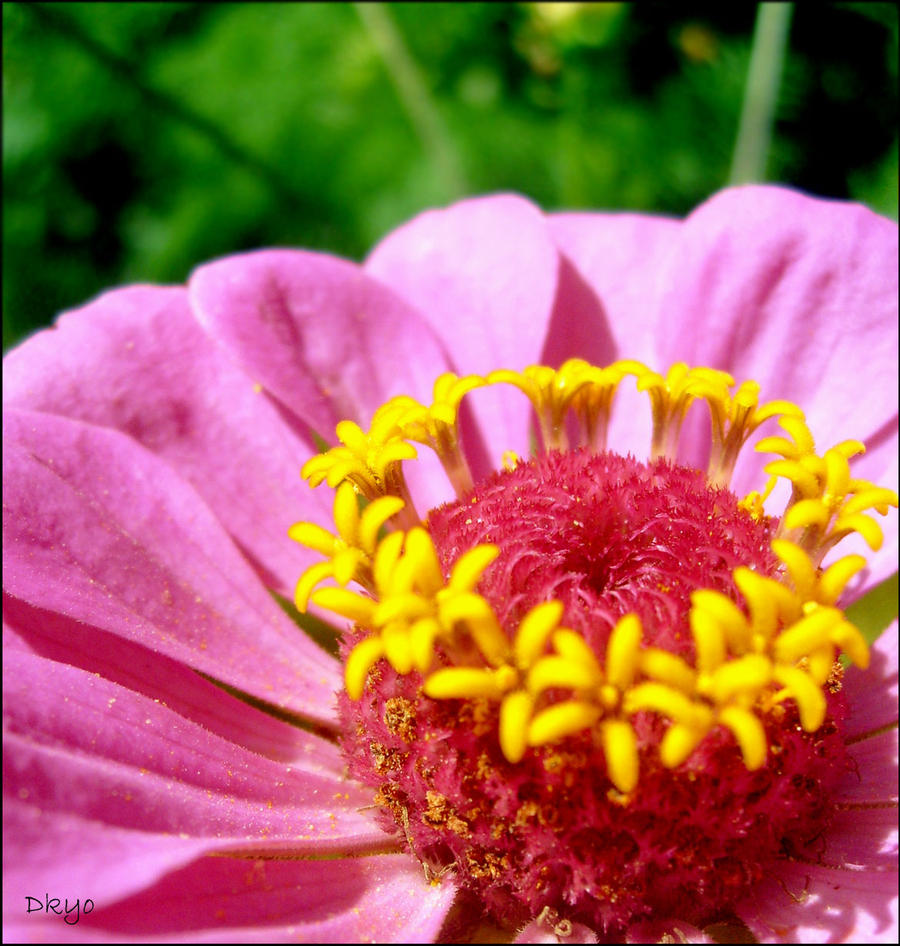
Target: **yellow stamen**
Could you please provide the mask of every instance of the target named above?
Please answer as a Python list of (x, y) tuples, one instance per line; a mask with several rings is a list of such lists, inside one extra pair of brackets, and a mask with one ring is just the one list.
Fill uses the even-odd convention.
[(366, 598), (341, 588), (324, 588), (315, 592), (312, 596), (312, 601), (321, 607), (334, 612), (356, 623), (366, 626), (371, 626), (376, 604), (372, 599)]
[(690, 756), (707, 734), (708, 728), (695, 728), (679, 723), (673, 723), (667, 730), (660, 745), (660, 760), (665, 767), (674, 768), (680, 765)]
[(739, 746), (747, 770), (753, 771), (759, 768), (765, 763), (767, 748), (764, 728), (757, 717), (751, 711), (735, 706), (728, 706), (719, 713), (719, 721), (732, 732)]
[(534, 710), (535, 699), (528, 691), (518, 690), (506, 696), (501, 706), (499, 725), (499, 739), (502, 752), (509, 762), (516, 763), (524, 756), (528, 743), (529, 724)]
[(537, 747), (554, 742), (585, 729), (592, 727), (600, 715), (600, 710), (596, 705), (576, 700), (571, 700), (555, 704), (535, 715), (528, 728), (528, 745)]
[(708, 707), (693, 701), (679, 691), (660, 683), (652, 682), (644, 682), (636, 685), (625, 694), (623, 708), (625, 713), (630, 716), (637, 712), (644, 710), (658, 713), (674, 721), (693, 728), (702, 728), (711, 722), (712, 714)]
[(768, 658), (758, 654), (751, 654), (731, 661), (719, 667), (712, 675), (711, 680), (710, 695), (714, 701), (721, 704), (731, 701), (734, 697), (744, 694), (754, 696), (762, 691), (772, 679), (773, 668)]
[(439, 669), (429, 676), (423, 687), (425, 694), (434, 699), (457, 699), (484, 697), (498, 700), (517, 683), (517, 676), (513, 670), (511, 678), (508, 672), (511, 668), (505, 667), (495, 670), (461, 667)]
[(820, 688), (809, 674), (798, 668), (779, 666), (774, 669), (774, 677), (797, 702), (802, 728), (808, 732), (816, 731), (824, 721), (827, 707), (825, 698)]
[(697, 683), (697, 676), (694, 670), (681, 658), (665, 650), (650, 647), (642, 651), (640, 657), (640, 667), (643, 674), (652, 680), (679, 689), (686, 693), (691, 694), (695, 691)]
[(369, 637), (357, 644), (348, 656), (345, 668), (345, 684), (347, 692), (351, 699), (358, 700), (362, 696), (369, 671), (384, 654), (384, 645), (379, 637)]
[(774, 641), (774, 651), (777, 661), (792, 664), (813, 651), (831, 642), (830, 636), (833, 630), (841, 623), (843, 616), (839, 610), (834, 608), (820, 607), (798, 621), (781, 633)]
[(540, 604), (530, 610), (520, 623), (514, 642), (514, 652), (517, 665), (523, 668), (529, 668), (541, 655), (551, 634), (557, 628), (563, 613), (563, 607), (560, 602), (553, 601)]
[(641, 622), (635, 614), (629, 614), (620, 619), (612, 631), (607, 647), (605, 672), (608, 682), (622, 691), (630, 686), (637, 670), (639, 658), (639, 650), (642, 634)]
[(550, 656), (539, 659), (528, 673), (527, 684), (530, 691), (536, 695), (548, 689), (557, 688), (577, 690), (590, 688), (596, 685), (598, 681), (591, 669), (583, 664), (558, 656)]
[(620, 791), (626, 794), (634, 790), (638, 782), (639, 764), (637, 741), (633, 728), (626, 720), (607, 720), (601, 724), (601, 738), (607, 766), (609, 778)]

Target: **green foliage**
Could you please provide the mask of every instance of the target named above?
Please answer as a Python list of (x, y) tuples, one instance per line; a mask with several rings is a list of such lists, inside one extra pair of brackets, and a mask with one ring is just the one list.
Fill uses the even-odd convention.
[[(753, 36), (755, 5), (449, 3), (403, 4), (6, 3), (4, 7), (4, 346), (108, 286), (130, 281), (182, 282), (195, 264), (215, 256), (263, 245), (305, 246), (360, 258), (383, 233), (420, 210), (467, 194), (508, 189), (523, 192), (545, 207), (629, 209), (682, 214), (727, 182)], [(827, 196), (862, 199), (884, 214), (897, 214), (896, 74), (898, 12), (893, 4), (796, 4), (768, 165), (769, 177)]]

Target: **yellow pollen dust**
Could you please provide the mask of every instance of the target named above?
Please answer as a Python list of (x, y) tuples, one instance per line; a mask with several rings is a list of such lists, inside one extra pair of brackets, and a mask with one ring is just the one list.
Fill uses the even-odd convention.
[[(870, 660), (866, 641), (837, 605), (847, 585), (867, 563), (854, 554), (820, 568), (823, 557), (844, 536), (857, 532), (876, 551), (883, 539), (872, 512), (884, 515), (898, 503), (896, 493), (850, 475), (849, 460), (865, 448), (857, 441), (844, 441), (819, 455), (801, 409), (786, 400), (759, 404), (756, 382), (736, 383), (726, 372), (677, 363), (664, 376), (633, 360), (600, 367), (573, 358), (557, 369), (542, 365), (461, 377), (447, 373), (436, 381), (430, 406), (403, 395), (378, 408), (367, 431), (347, 420), (337, 426), (338, 445), (308, 460), (301, 472), (313, 487), (325, 482), (334, 489), (334, 532), (304, 521), (290, 528), (290, 537), (325, 558), (302, 573), (294, 598), (300, 612), (312, 604), (348, 619), (362, 635), (345, 662), (345, 685), (352, 700), (364, 695), (372, 668), (384, 659), (399, 674), (420, 673), (424, 699), (486, 700), (496, 704), (498, 745), (510, 764), (518, 763), (526, 753), (587, 730), (597, 734), (612, 785), (626, 798), (639, 787), (640, 751), (632, 719), (639, 713), (653, 713), (668, 723), (657, 753), (664, 767), (679, 767), (717, 726), (730, 732), (748, 770), (766, 764), (765, 715), (787, 700), (795, 701), (802, 729), (814, 733), (826, 720), (825, 688), (839, 652), (864, 669)], [(639, 617), (625, 614), (612, 629), (604, 655), (596, 654), (579, 633), (562, 625), (563, 604), (552, 600), (533, 607), (513, 630), (504, 628), (477, 586), (500, 550), (483, 544), (464, 553), (445, 576), (432, 540), (413, 504), (401, 466), (418, 455), (413, 442), (434, 450), (460, 499), (472, 489), (472, 479), (459, 436), (459, 412), (464, 395), (479, 387), (504, 383), (522, 391), (534, 406), (543, 450), (581, 447), (604, 451), (616, 391), (628, 377), (648, 397), (652, 419), (651, 457), (676, 458), (683, 418), (695, 400), (707, 404), (712, 448), (706, 473), (711, 486), (727, 486), (743, 446), (762, 423), (776, 418), (784, 434), (759, 439), (754, 449), (777, 456), (765, 468), (769, 481), (740, 504), (758, 519), (779, 477), (790, 481), (792, 493), (771, 548), (783, 566), (775, 578), (738, 566), (732, 575), (743, 605), (714, 590), (694, 591), (688, 621), (696, 655), (692, 661), (645, 643)], [(512, 469), (519, 459), (507, 451), (503, 464)]]

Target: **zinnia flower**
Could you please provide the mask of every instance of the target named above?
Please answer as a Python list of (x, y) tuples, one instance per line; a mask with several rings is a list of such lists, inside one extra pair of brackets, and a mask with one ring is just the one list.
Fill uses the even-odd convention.
[(197, 268), (186, 288), (137, 286), (110, 291), (24, 343), (4, 359), (4, 918), (6, 939), (416, 941), (498, 935), (523, 941), (711, 940), (743, 929), (764, 941), (896, 941), (897, 646), (893, 628), (869, 648), (845, 609), (896, 568), (896, 226), (858, 206), (822, 201), (770, 186), (722, 191), (682, 222), (630, 214), (543, 214), (519, 196), (491, 196), (423, 214), (387, 237), (362, 266), (309, 251), (268, 250), (225, 258)]

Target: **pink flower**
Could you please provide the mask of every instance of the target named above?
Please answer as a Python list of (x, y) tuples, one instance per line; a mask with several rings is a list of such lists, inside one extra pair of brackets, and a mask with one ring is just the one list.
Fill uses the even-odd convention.
[[(7, 939), (278, 941), (430, 941), (469, 933), (485, 919), (473, 890), (459, 895), (453, 870), (437, 879), (410, 855), (402, 832), (384, 832), (371, 788), (351, 779), (335, 737), (349, 717), (335, 710), (343, 670), (332, 654), (298, 629), (280, 605), (321, 555), (290, 540), (287, 528), (301, 519), (333, 532), (332, 495), (303, 483), (297, 474), (341, 420), (367, 427), (379, 405), (402, 394), (430, 404), (434, 379), (582, 359), (598, 366), (633, 358), (661, 371), (679, 360), (759, 382), (764, 398), (796, 401), (821, 448), (852, 438), (865, 444), (852, 476), (897, 489), (897, 227), (858, 206), (822, 201), (770, 186), (720, 192), (683, 221), (628, 214), (543, 214), (519, 196), (489, 196), (423, 214), (388, 236), (362, 266), (311, 252), (267, 249), (200, 266), (186, 288), (137, 286), (110, 291), (22, 344), (4, 358), (4, 926)], [(897, 644), (893, 627), (874, 644), (869, 670), (847, 670), (845, 739), (854, 766), (836, 781), (826, 832), (805, 855), (781, 856), (727, 909), (763, 941), (896, 941)], [(462, 429), (474, 480), (502, 467), (505, 452), (530, 454), (531, 405), (505, 384), (475, 390)], [(840, 602), (845, 606), (897, 569), (897, 525), (894, 513), (882, 522), (885, 543), (874, 555), (855, 533), (824, 561), (862, 551), (869, 561)], [(610, 448), (647, 457), (650, 418), (633, 390), (621, 390), (610, 424)], [(421, 464), (403, 464), (410, 491), (421, 513), (454, 497), (437, 463), (420, 447)], [(553, 908), (532, 917), (519, 940), (593, 942), (597, 931)], [(710, 937), (677, 915), (651, 915), (630, 923), (629, 938)], [(678, 446), (680, 461), (705, 467), (710, 438), (698, 412), (689, 413)], [(730, 483), (738, 498), (765, 485), (765, 458), (745, 448)], [(788, 494), (779, 486), (766, 508), (779, 515)], [(420, 818), (405, 833), (419, 845)]]

